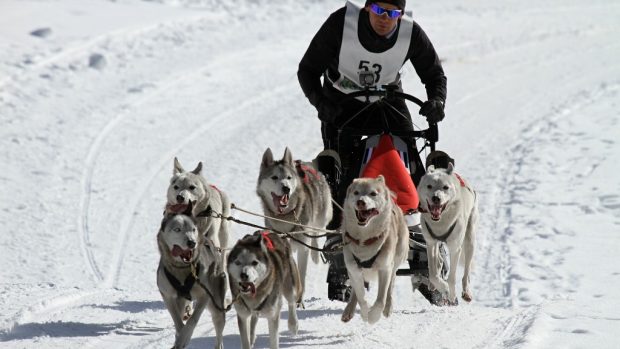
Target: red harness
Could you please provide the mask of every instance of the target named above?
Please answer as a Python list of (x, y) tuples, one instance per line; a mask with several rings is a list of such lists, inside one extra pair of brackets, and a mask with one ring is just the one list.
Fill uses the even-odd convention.
[(459, 181), (461, 186), (461, 187), (465, 187), (466, 186), (465, 182), (462, 178), (461, 176), (460, 176), (456, 173), (454, 173), (454, 174)]
[(300, 160), (296, 160), (295, 163), (297, 171), (300, 177), (302, 178), (304, 183), (306, 184), (310, 183), (311, 180), (319, 180), (320, 176), (317, 170), (309, 166), (303, 164)]
[(272, 241), (269, 236), (270, 232), (268, 231), (263, 231), (260, 233), (265, 242), (265, 244), (268, 250), (273, 251), (275, 248)]

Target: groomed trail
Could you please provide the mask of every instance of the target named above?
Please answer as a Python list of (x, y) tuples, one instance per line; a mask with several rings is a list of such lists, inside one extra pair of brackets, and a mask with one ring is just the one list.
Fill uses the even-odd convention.
[[(279, 0), (233, 1), (222, 4), (214, 0), (62, 0), (6, 0), (0, 3), (0, 157), (0, 227), (0, 345), (4, 348), (156, 348), (172, 346), (175, 331), (154, 282), (159, 257), (155, 240), (175, 155), (187, 169), (203, 161), (206, 179), (227, 193), (237, 206), (260, 212), (255, 190), (261, 156), (268, 146), (279, 157), (288, 145), (295, 158), (311, 160), (321, 149), (319, 122), (297, 83), (297, 65), (315, 31), (340, 2)], [(532, 347), (613, 348), (620, 345), (613, 332), (620, 320), (620, 269), (616, 262), (620, 216), (620, 145), (620, 41), (620, 5), (613, 1), (518, 1), (448, 1), (407, 4), (438, 50), (448, 77), (447, 118), (440, 125), (440, 148), (455, 157), (458, 171), (479, 191), (481, 215), (473, 279), (474, 302), (453, 307), (433, 307), (411, 289), (409, 279), (399, 276), (394, 292), (394, 314), (371, 327), (357, 316), (347, 325), (339, 321), (344, 304), (327, 300), (326, 265), (310, 265), (304, 310), (298, 311), (300, 334), (293, 336), (281, 325), (281, 348), (528, 348)], [(209, 316), (203, 316), (188, 348), (213, 347), (215, 338)], [(224, 347), (240, 348), (235, 310), (227, 314)], [(415, 71), (407, 63), (404, 76), (405, 91), (425, 98)], [(269, 347), (267, 323), (258, 322), (256, 349)], [(47, 38), (28, 35), (32, 30), (50, 27)], [(233, 225), (234, 240), (253, 230)], [(235, 212), (237, 217), (260, 224), (260, 220)]]

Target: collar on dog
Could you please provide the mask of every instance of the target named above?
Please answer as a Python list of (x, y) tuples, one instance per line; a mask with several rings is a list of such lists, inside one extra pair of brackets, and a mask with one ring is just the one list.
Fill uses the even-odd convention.
[(266, 305), (268, 300), (270, 299), (270, 295), (268, 295), (258, 306), (258, 307), (254, 309), (250, 308), (243, 298), (240, 298), (246, 308), (252, 311), (260, 312), (265, 305)]
[(382, 233), (379, 235), (363, 241), (361, 241), (352, 237), (348, 232), (345, 232), (345, 235), (349, 240), (357, 245), (369, 246), (380, 240), (383, 236), (384, 234)]
[(440, 241), (445, 242), (454, 230), (457, 222), (456, 220), (444, 235), (438, 236), (434, 233), (426, 221), (424, 221), (426, 227), (430, 235), (436, 240)]
[(354, 253), (353, 256), (353, 257), (356, 263), (360, 268), (367, 269), (371, 268), (381, 251), (380, 249), (373, 257), (365, 261), (361, 261)]
[[(196, 278), (194, 275), (194, 271), (190, 272), (188, 276), (187, 276), (182, 284), (170, 273), (168, 269), (164, 267), (163, 269), (166, 277), (175, 290), (176, 290), (179, 297), (182, 297), (190, 301), (192, 300), (191, 294), (191, 290), (195, 284)], [(201, 266), (199, 263), (196, 267), (195, 272), (196, 276), (200, 271)]]

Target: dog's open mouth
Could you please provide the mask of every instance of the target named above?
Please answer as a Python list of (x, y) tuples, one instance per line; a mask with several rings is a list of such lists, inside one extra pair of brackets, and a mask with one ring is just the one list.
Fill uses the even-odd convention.
[(250, 282), (239, 282), (240, 291), (243, 293), (247, 294), (249, 293), (253, 298), (256, 294), (256, 289), (254, 283)]
[(427, 201), (427, 203), (429, 210), (430, 215), (431, 213), (431, 218), (435, 221), (436, 221), (440, 220), (442, 212), (444, 211), (447, 205), (447, 203), (443, 204), (444, 205), (438, 204), (432, 204)]
[(188, 207), (188, 204), (167, 204), (166, 206), (166, 210), (170, 213), (174, 213), (176, 214), (184, 212)]
[(356, 210), (356, 216), (358, 220), (358, 225), (363, 226), (367, 225), (367, 224), (371, 218), (379, 214), (379, 211), (375, 208), (371, 208), (373, 209), (365, 210)]
[(286, 194), (279, 196), (272, 192), (271, 194), (274, 205), (280, 214), (284, 213), (284, 211), (287, 207), (289, 202), (289, 196), (290, 195)]
[(182, 261), (186, 263), (190, 263), (192, 259), (193, 255), (193, 249), (189, 249), (185, 250), (180, 247), (181, 246), (175, 245), (174, 245), (171, 253), (173, 257), (180, 257)]

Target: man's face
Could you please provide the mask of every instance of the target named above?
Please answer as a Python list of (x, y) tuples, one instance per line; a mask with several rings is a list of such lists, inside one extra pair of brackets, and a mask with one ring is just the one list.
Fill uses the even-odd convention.
[[(385, 36), (391, 32), (396, 26), (400, 17), (402, 17), (402, 12), (401, 15), (395, 18), (390, 18), (387, 12), (379, 15), (371, 9), (372, 4), (368, 4), (365, 8), (369, 13), (370, 22), (371, 26), (376, 33), (381, 36)], [(399, 8), (395, 5), (390, 4), (382, 2), (377, 2), (373, 4), (377, 4), (380, 8), (387, 10), (399, 10)]]

